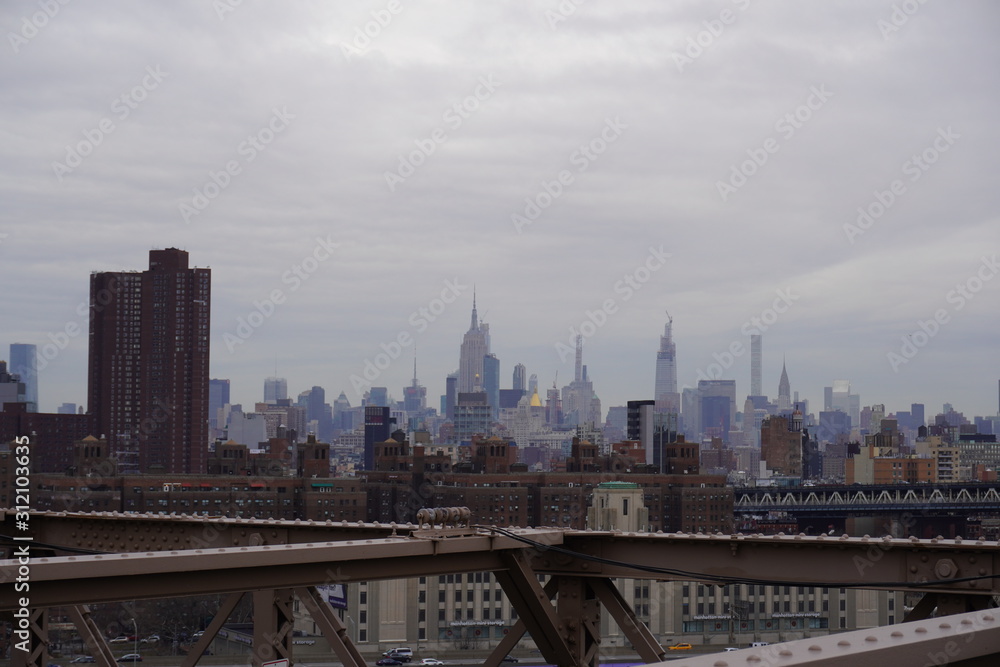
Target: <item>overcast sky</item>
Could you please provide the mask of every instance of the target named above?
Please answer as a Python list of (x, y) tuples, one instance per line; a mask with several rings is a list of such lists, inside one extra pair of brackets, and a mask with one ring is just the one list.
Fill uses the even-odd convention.
[(193, 265), (212, 267), (212, 376), (232, 379), (234, 403), (261, 400), (265, 376), (287, 377), (290, 395), (320, 384), (331, 402), (343, 390), (354, 406), (368, 360), (370, 380), (401, 399), (417, 354), (418, 374), (435, 408), (469, 322), (475, 284), (480, 315), (489, 325), (505, 388), (518, 361), (546, 387), (572, 380), (573, 358), (559, 352), (582, 329), (590, 376), (605, 408), (652, 396), (656, 352), (668, 311), (673, 318), (680, 385), (696, 385), (699, 377), (735, 379), (739, 398), (749, 393), (749, 332), (764, 331), (764, 392), (775, 397), (784, 357), (793, 390), (822, 410), (823, 387), (847, 378), (865, 406), (882, 402), (892, 412), (922, 401), (931, 416), (947, 401), (968, 415), (997, 414), (1000, 308), (997, 125), (1000, 6), (993, 2), (556, 2), (271, 2), (227, 0), (158, 3), (48, 0), (0, 4), (4, 43), (0, 49), (0, 194), (0, 359), (11, 341), (50, 345), (40, 376), (40, 409), (86, 402), (86, 304), (90, 271), (145, 269), (150, 248), (185, 248)]

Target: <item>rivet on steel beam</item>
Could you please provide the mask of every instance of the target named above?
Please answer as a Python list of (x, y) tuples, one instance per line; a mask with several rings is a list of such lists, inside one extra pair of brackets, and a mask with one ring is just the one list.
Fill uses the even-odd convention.
[(951, 624), (949, 623), (943, 622), (945, 623), (940, 623), (938, 627), (943, 630), (951, 629)]
[(813, 644), (807, 649), (812, 652), (821, 652), (822, 648), (818, 645)]
[(845, 640), (842, 640), (838, 641), (837, 645), (844, 648), (848, 648), (852, 645), (849, 641)]
[(875, 643), (879, 640), (878, 639), (875, 635), (870, 635), (865, 638), (866, 643), (867, 642)]
[(890, 636), (896, 638), (900, 638), (905, 636), (903, 632), (896, 630), (891, 633)]

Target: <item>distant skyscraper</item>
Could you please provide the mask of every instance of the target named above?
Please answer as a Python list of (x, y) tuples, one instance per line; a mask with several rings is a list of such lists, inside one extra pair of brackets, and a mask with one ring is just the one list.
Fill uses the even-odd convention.
[(486, 392), (479, 392), (459, 393), (457, 403), (455, 408), (454, 431), (456, 442), (470, 441), (473, 435), (489, 436), (492, 432), (492, 410), (488, 403)]
[(458, 376), (458, 393), (464, 393), (483, 390), (483, 359), (490, 353), (488, 324), (482, 323), (478, 320), (475, 295), (472, 311), (470, 329), (465, 335), (461, 346)]
[(13, 343), (10, 346), (9, 373), (18, 375), (25, 386), (25, 396), (28, 412), (38, 412), (38, 365), (36, 345), (32, 344)]
[(57, 414), (77, 414), (77, 405), (74, 403), (62, 403), (57, 410)]
[(562, 419), (561, 423), (573, 426), (591, 424), (598, 425), (602, 423), (602, 413), (599, 400), (594, 392), (593, 385), (588, 376), (586, 365), (582, 364), (583, 342), (583, 337), (578, 335), (576, 341), (575, 380), (563, 388), (561, 404), (562, 410)]
[(277, 404), (278, 401), (288, 398), (287, 385), (287, 381), (285, 378), (273, 377), (265, 378), (264, 387), (264, 402), (270, 404)]
[(538, 389), (538, 381), (537, 374), (531, 374), (529, 378), (527, 391), (526, 393), (530, 396), (537, 393)]
[(790, 385), (784, 361), (779, 384), (777, 408), (779, 412), (783, 410), (792, 410)]
[(516, 390), (526, 391), (526, 368), (523, 364), (519, 363), (514, 367), (513, 374), (513, 381), (512, 388)]
[(735, 380), (700, 380), (698, 384), (698, 405), (699, 421), (697, 427), (700, 431), (702, 436), (708, 436), (707, 428), (713, 430), (715, 435), (724, 439), (728, 439), (728, 430), (735, 424), (736, 402), (736, 387)]
[(664, 328), (664, 333), (661, 337), (659, 349), (657, 353), (654, 397), (656, 401), (673, 400), (679, 404), (679, 400), (672, 398), (678, 396), (676, 360), (676, 347), (672, 337), (672, 317), (668, 316), (668, 320)]
[(457, 371), (448, 375), (446, 379), (445, 407), (444, 412), (447, 419), (454, 420), (454, 409), (457, 403), (459, 376)]
[[(824, 411), (840, 410), (850, 416), (852, 426), (857, 427), (861, 424), (860, 417), (860, 395), (851, 393), (850, 381), (846, 380), (835, 380), (832, 387), (824, 387)], [(915, 420), (918, 419), (915, 412), (911, 410)], [(915, 421), (918, 426), (921, 422)]]
[(374, 386), (370, 388), (369, 397), (367, 405), (386, 407), (389, 407), (389, 396), (387, 387), (376, 387)]
[(210, 379), (209, 384), (209, 407), (208, 416), (210, 429), (216, 429), (223, 428), (226, 424), (219, 425), (218, 420), (218, 413), (221, 408), (230, 402), (230, 381), (227, 379)]
[(416, 362), (414, 358), (414, 368), (412, 381), (410, 386), (404, 388), (403, 392), (404, 396), (404, 409), (410, 417), (426, 409), (426, 387), (420, 385), (417, 377)]
[(332, 406), (332, 415), (334, 428), (344, 430), (353, 430), (353, 425), (351, 418), (352, 415), (350, 402), (343, 390)]
[(90, 275), (90, 321), (88, 387), (88, 411), (95, 417), (97, 434), (108, 438), (112, 454), (118, 456), (126, 468), (134, 466), (133, 454), (138, 453), (137, 465), (140, 472), (205, 473), (208, 447), (209, 357), (211, 294), (211, 269), (188, 267), (188, 252), (172, 248), (149, 252), (149, 269), (141, 272), (97, 272)]
[(499, 406), (500, 376), (500, 364), (499, 359), (493, 353), (485, 355), (483, 362), (483, 388), (487, 395), (488, 402), (492, 409), (493, 419), (497, 418)]
[(751, 349), (751, 388), (750, 395), (755, 396), (759, 396), (763, 395), (762, 375), (762, 337), (759, 333), (750, 335)]
[(390, 417), (390, 408), (381, 406), (365, 406), (364, 411), (365, 418), (364, 449), (364, 470), (374, 470), (374, 445), (388, 440), (392, 432), (392, 421)]

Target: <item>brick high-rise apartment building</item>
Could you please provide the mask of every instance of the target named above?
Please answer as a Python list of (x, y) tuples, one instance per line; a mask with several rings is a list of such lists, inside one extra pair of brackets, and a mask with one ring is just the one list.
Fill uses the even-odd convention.
[(188, 268), (188, 252), (172, 248), (149, 251), (149, 270), (130, 272), (94, 272), (90, 282), (90, 330), (88, 384), (88, 410), (94, 416), (97, 433), (106, 437), (115, 456), (124, 470), (175, 473), (205, 473), (208, 439), (210, 299), (211, 271), (206, 268)]

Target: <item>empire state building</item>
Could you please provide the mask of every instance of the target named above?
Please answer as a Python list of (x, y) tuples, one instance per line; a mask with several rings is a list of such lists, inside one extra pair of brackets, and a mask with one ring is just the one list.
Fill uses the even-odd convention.
[(460, 350), (460, 356), (457, 392), (462, 393), (484, 390), (484, 359), (490, 352), (489, 325), (479, 321), (476, 306), (476, 299), (474, 295), (470, 330), (465, 334)]

